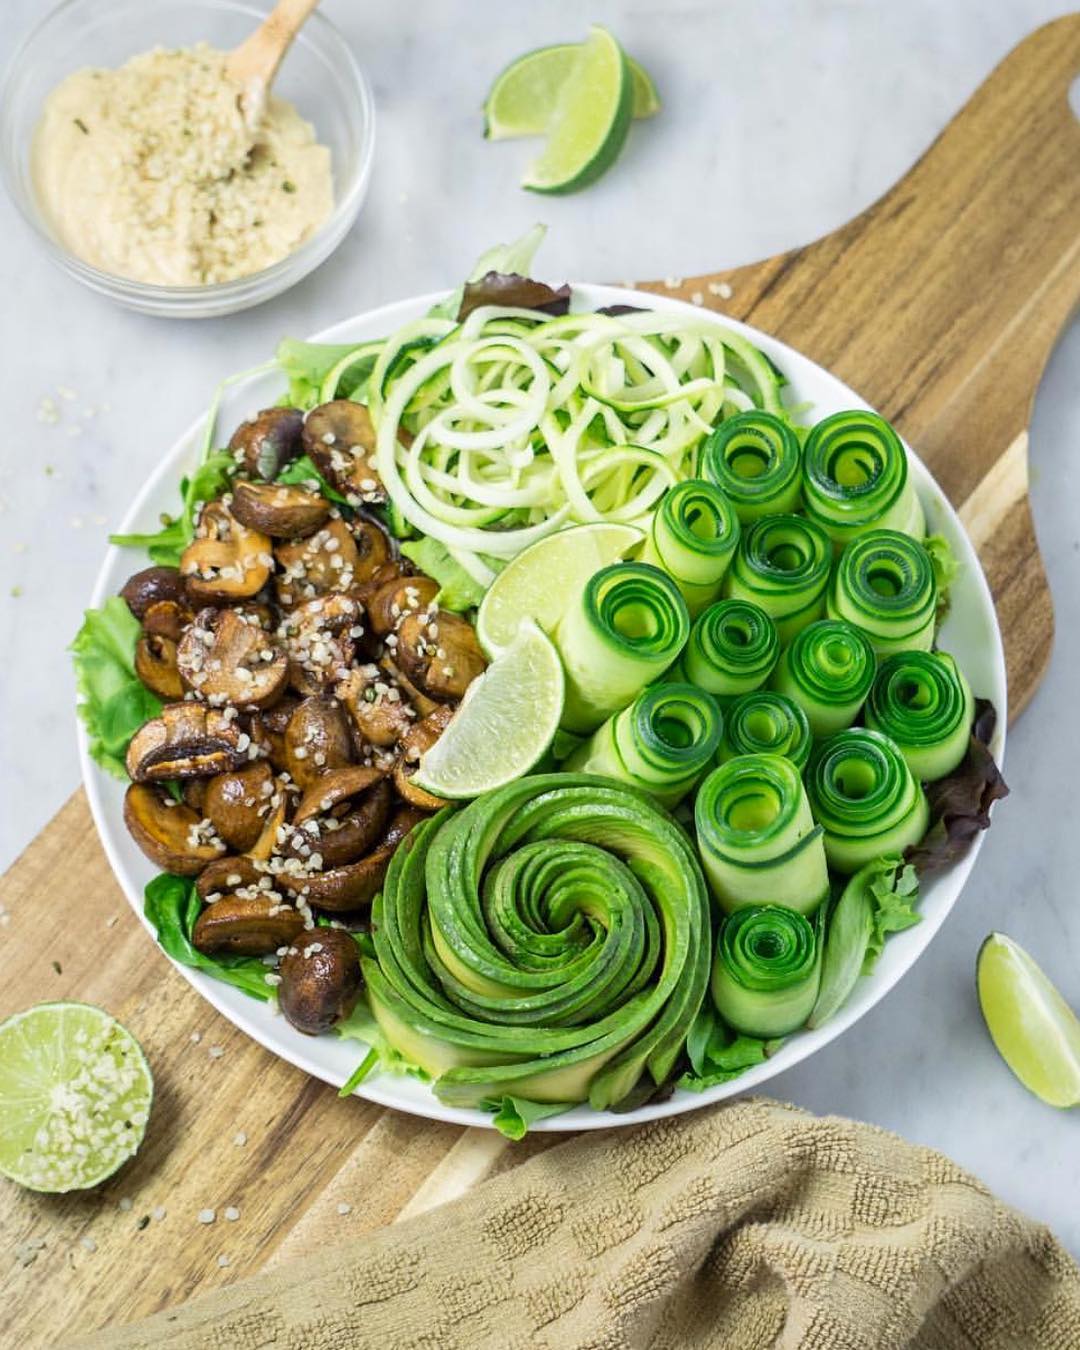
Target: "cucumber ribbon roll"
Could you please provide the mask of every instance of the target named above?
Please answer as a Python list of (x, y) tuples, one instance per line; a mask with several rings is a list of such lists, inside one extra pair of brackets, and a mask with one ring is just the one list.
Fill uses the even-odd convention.
[(814, 737), (825, 737), (852, 724), (869, 693), (875, 677), (876, 661), (872, 645), (864, 633), (843, 620), (823, 619), (811, 624), (798, 633), (782, 654), (771, 681), (772, 687), (789, 697), (804, 710)]
[(829, 593), (827, 610), (829, 617), (844, 619), (862, 629), (868, 635), (879, 658), (903, 650), (929, 650), (933, 642), (938, 596), (933, 564), (922, 543), (894, 530), (871, 530), (849, 544), (839, 558)]
[(915, 778), (927, 783), (946, 776), (959, 766), (968, 748), (974, 711), (972, 690), (953, 657), (945, 652), (906, 651), (887, 658), (879, 667), (864, 714), (866, 725), (889, 736), (898, 746)]
[(711, 980), (711, 996), (719, 1014), (732, 1029), (750, 1036), (770, 1039), (787, 1035), (805, 1024), (816, 1002), (820, 980), (822, 946), (817, 924), (795, 911), (775, 905), (743, 908), (726, 919), (718, 938)]
[(896, 743), (880, 732), (864, 728), (852, 728), (839, 732), (822, 743), (812, 755), (807, 773), (807, 788), (815, 820), (824, 828), (824, 845), (829, 864), (840, 873), (851, 874), (873, 859), (888, 854), (899, 854), (922, 838), (930, 824), (927, 799)]
[(728, 698), (749, 692), (761, 686), (773, 671), (780, 654), (780, 642), (773, 620), (761, 607), (748, 601), (729, 599), (711, 605), (697, 617), (691, 630), (679, 667), (681, 677), (720, 698)]
[(614, 715), (567, 759), (565, 769), (601, 775), (640, 787), (666, 808), (671, 808), (691, 789), (713, 759), (719, 745), (723, 723), (720, 709), (712, 695), (691, 685), (673, 682), (653, 685), (645, 689), (629, 707)]
[(910, 478), (907, 453), (891, 425), (872, 411), (852, 410), (828, 416), (813, 427), (805, 443), (803, 458), (803, 498), (807, 514), (823, 528), (839, 549), (870, 528), (885, 528), (899, 531), (921, 540), (925, 533), (925, 516)]
[(711, 483), (690, 479), (677, 484), (666, 492), (653, 516), (652, 527), (640, 560), (658, 566), (672, 576), (686, 601), (692, 617), (719, 594), (721, 583), (738, 543), (740, 526), (734, 507), (726, 495)]
[(781, 642), (787, 644), (801, 628), (824, 615), (825, 596), (832, 559), (832, 546), (824, 531), (809, 519), (793, 515), (775, 515), (760, 519), (744, 531), (723, 587), (724, 596), (750, 600), (765, 609), (775, 621)]
[(362, 959), (368, 1000), (389, 1046), (433, 1077), (436, 1096), (453, 1105), (474, 1107), (512, 1096), (545, 1103), (589, 1101), (596, 1110), (618, 1105), (643, 1078), (660, 1085), (672, 1072), (707, 990), (711, 945), (709, 902), (704, 879), (685, 831), (641, 793), (623, 785), (587, 775), (553, 774), (527, 777), (477, 799), (456, 813), (447, 809), (419, 825), (394, 855), (371, 918), (375, 956)]
[(673, 579), (652, 564), (621, 561), (600, 570), (589, 579), (579, 600), (567, 608), (554, 637), (566, 672), (566, 695), (562, 725), (567, 731), (590, 733), (614, 713), (627, 706), (643, 688), (664, 673), (678, 657), (688, 637), (690, 622), (686, 604)]
[(702, 447), (700, 469), (701, 475), (722, 489), (732, 502), (740, 521), (746, 524), (767, 515), (791, 512), (798, 507), (801, 487), (802, 454), (796, 433), (786, 421), (767, 411), (751, 410), (727, 418), (714, 429)]
[(739, 697), (725, 710), (723, 734), (717, 759), (721, 763), (740, 755), (765, 753), (778, 754), (790, 760), (801, 772), (809, 758), (812, 741), (811, 729), (805, 713), (799, 705), (783, 694), (769, 690), (759, 690)]
[(712, 892), (728, 913), (749, 905), (775, 903), (807, 914), (817, 908), (829, 893), (829, 880), (821, 827), (815, 825), (799, 771), (790, 760), (775, 754), (752, 754), (730, 759), (712, 772), (700, 786), (695, 803), (695, 822), (699, 852)]

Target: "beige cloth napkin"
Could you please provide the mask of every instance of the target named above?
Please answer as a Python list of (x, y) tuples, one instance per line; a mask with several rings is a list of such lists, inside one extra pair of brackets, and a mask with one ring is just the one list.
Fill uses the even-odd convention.
[(766, 1100), (747, 1100), (630, 1130), (582, 1135), (486, 1182), (459, 1200), (341, 1247), (202, 1297), (127, 1328), (101, 1333), (84, 1344), (98, 1348), (165, 1347), (169, 1350), (367, 1350), (625, 1350), (675, 1348), (842, 1350), (1076, 1350), (1080, 1345), (1080, 1272), (1048, 1230), (997, 1201), (978, 1181), (943, 1156), (867, 1125), (810, 1115)]

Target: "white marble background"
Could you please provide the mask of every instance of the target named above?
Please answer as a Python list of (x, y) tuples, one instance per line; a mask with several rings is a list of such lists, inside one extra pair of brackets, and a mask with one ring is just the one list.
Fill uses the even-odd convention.
[[(1049, 0), (796, 0), (592, 0), (587, 17), (609, 25), (654, 74), (666, 102), (663, 116), (634, 128), (624, 160), (603, 182), (576, 198), (540, 200), (516, 188), (528, 145), (484, 143), (477, 110), (491, 76), (519, 51), (582, 36), (585, 15), (579, 0), (509, 5), (498, 0), (413, 0), (407, 6), (325, 0), (325, 11), (346, 30), (376, 86), (380, 123), (375, 179), (365, 213), (337, 255), (291, 293), (241, 317), (189, 325), (134, 316), (92, 296), (51, 268), (4, 199), (0, 201), (0, 388), (6, 420), (0, 455), (0, 866), (10, 862), (77, 784), (72, 682), (65, 653), (113, 526), (146, 473), (200, 409), (220, 376), (263, 360), (283, 333), (302, 336), (372, 304), (457, 282), (480, 249), (545, 218), (552, 228), (538, 269), (547, 276), (618, 280), (695, 273), (749, 261), (829, 231), (870, 202), (913, 162), (990, 69), (1028, 30), (1073, 7)], [(1080, 913), (1074, 853), (1077, 817), (1077, 669), (1080, 651), (1080, 324), (1061, 341), (1040, 390), (1032, 432), (1035, 513), (1057, 605), (1058, 647), (1046, 684), (1011, 735), (1007, 771), (1012, 790), (959, 908), (912, 974), (860, 1024), (812, 1060), (769, 1084), (774, 1093), (812, 1109), (864, 1118), (950, 1153), (1007, 1199), (1048, 1222), (1080, 1255), (1080, 1118), (1045, 1107), (1025, 1093), (996, 1056), (981, 1023), (973, 986), (977, 945), (995, 927), (1025, 943), (1080, 1006)], [(46, 0), (6, 0), (0, 20), (0, 57), (47, 10)], [(41, 904), (65, 903), (78, 923), (78, 900), (59, 877)], [(56, 400), (59, 422), (39, 421), (42, 398)]]

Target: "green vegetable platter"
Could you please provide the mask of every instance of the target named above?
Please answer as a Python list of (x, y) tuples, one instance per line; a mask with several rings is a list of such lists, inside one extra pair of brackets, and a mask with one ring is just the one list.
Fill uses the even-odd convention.
[[(913, 450), (846, 385), (771, 335), (666, 297), (588, 283), (553, 286), (529, 279), (537, 234), (484, 256), (465, 286), (362, 313), (305, 342), (285, 339), (265, 367), (231, 378), (141, 491), (104, 562), (73, 650), (80, 700), (80, 750), (89, 803), (112, 867), (147, 930), (204, 998), (269, 1050), (344, 1091), (417, 1115), (504, 1130), (573, 1130), (655, 1119), (754, 1088), (823, 1047), (866, 1013), (910, 969), (961, 894), (1002, 783), (1006, 695), (1002, 641), (985, 578), (956, 514)], [(264, 798), (254, 832), (230, 810)]]

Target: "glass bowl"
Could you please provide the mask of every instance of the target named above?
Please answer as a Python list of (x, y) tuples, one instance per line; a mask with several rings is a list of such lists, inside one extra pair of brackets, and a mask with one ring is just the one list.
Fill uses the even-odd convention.
[(45, 97), (70, 72), (86, 66), (115, 67), (150, 48), (190, 46), (202, 39), (223, 51), (235, 47), (264, 19), (266, 10), (235, 0), (64, 0), (22, 41), (11, 62), (0, 101), (0, 170), (13, 200), (51, 258), (85, 286), (137, 311), (168, 317), (212, 317), (238, 311), (278, 295), (314, 269), (336, 248), (355, 220), (367, 191), (374, 151), (375, 119), (371, 90), (340, 32), (318, 12), (313, 14), (287, 53), (273, 91), (296, 105), (331, 152), (335, 201), (331, 215), (297, 250), (269, 268), (226, 282), (195, 286), (158, 286), (113, 275), (90, 265), (71, 253), (57, 238), (38, 207), (30, 171), (30, 148)]

